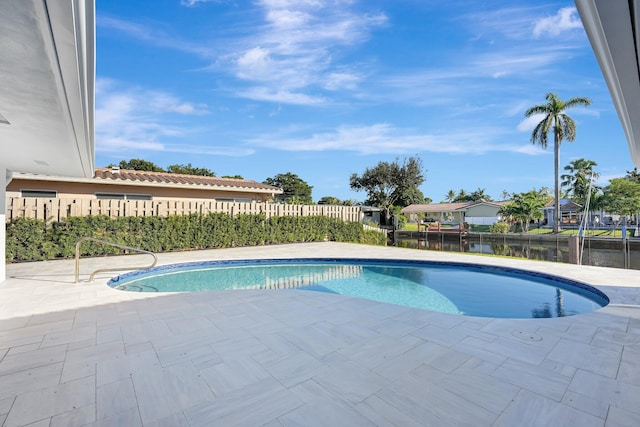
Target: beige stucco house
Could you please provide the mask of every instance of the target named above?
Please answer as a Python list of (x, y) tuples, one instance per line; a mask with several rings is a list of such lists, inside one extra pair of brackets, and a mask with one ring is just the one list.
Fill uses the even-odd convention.
[(97, 168), (92, 178), (53, 176), (34, 174), (15, 173), (6, 190), (8, 198), (17, 197), (65, 198), (139, 200), (153, 200), (157, 201), (181, 199), (204, 199), (220, 201), (249, 202), (264, 202), (271, 201), (275, 195), (284, 192), (280, 188), (250, 180), (187, 175), (162, 172), (152, 172), (129, 170), (121, 170), (117, 168)]

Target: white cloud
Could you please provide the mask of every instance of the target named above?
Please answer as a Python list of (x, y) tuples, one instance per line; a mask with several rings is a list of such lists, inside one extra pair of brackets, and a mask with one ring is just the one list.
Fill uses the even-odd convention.
[(325, 80), (323, 86), (326, 90), (332, 91), (345, 90), (355, 90), (362, 79), (361, 76), (354, 73), (346, 72), (333, 72), (326, 75)]
[(191, 7), (193, 7), (201, 3), (214, 2), (218, 3), (222, 0), (181, 0), (180, 4), (184, 6)]
[(542, 120), (546, 116), (543, 114), (536, 114), (522, 120), (517, 126), (517, 130), (521, 132), (529, 132), (533, 130)]
[(273, 90), (267, 87), (253, 87), (237, 92), (237, 95), (241, 97), (257, 101), (264, 101), (285, 104), (311, 106), (316, 106), (324, 104), (327, 102), (325, 98), (321, 97), (308, 95), (304, 93), (285, 90)]
[(488, 39), (489, 43), (493, 43), (494, 38), (498, 34), (514, 40), (524, 40), (530, 38), (531, 23), (539, 13), (539, 7), (508, 7), (494, 10), (484, 10), (481, 12), (468, 13), (461, 17), (467, 22), (468, 29), (476, 34), (471, 41), (477, 41)]
[(133, 151), (138, 150), (172, 151), (163, 141), (170, 141), (190, 133), (191, 129), (181, 124), (180, 116), (190, 116), (208, 114), (207, 106), (186, 102), (174, 96), (163, 91), (128, 86), (113, 80), (105, 79), (98, 79), (96, 83), (96, 104), (95, 123), (96, 147), (98, 151), (116, 152), (129, 150)]
[(397, 128), (385, 123), (380, 123), (368, 126), (343, 126), (331, 131), (315, 133), (310, 136), (298, 137), (291, 135), (296, 130), (284, 131), (280, 134), (272, 134), (252, 139), (249, 143), (255, 145), (285, 151), (348, 151), (364, 154), (410, 154), (418, 152), (431, 152), (457, 154), (484, 154), (490, 152), (510, 152), (531, 155), (537, 155), (545, 152), (528, 144), (515, 144), (495, 143), (504, 133), (502, 129), (488, 127), (471, 129), (457, 132), (429, 133), (417, 133), (410, 129)]
[(269, 96), (255, 97), (256, 89), (238, 89), (237, 95), (243, 97), (249, 95), (251, 99), (280, 102), (282, 98), (293, 98), (295, 103), (300, 103), (300, 96), (304, 95), (309, 99), (317, 100), (320, 96), (308, 94), (320, 90), (355, 90), (360, 80), (356, 73), (344, 72), (344, 65), (337, 63), (342, 52), (366, 41), (372, 29), (387, 24), (386, 15), (360, 12), (351, 7), (353, 2), (348, 0), (262, 0), (257, 3), (263, 8), (264, 25), (257, 27), (254, 34), (233, 44), (237, 51), (226, 54), (225, 59), (211, 67), (227, 73), (229, 64), (236, 77), (249, 83), (260, 86), (259, 92), (263, 94), (294, 94), (298, 96)]
[(267, 20), (277, 27), (298, 27), (306, 24), (311, 20), (311, 16), (307, 13), (300, 11), (294, 11), (287, 9), (272, 9), (267, 12), (266, 17)]
[(535, 22), (533, 33), (534, 37), (540, 37), (546, 35), (553, 37), (555, 37), (574, 29), (582, 28), (582, 22), (575, 7), (564, 7), (559, 10), (556, 15), (543, 18)]

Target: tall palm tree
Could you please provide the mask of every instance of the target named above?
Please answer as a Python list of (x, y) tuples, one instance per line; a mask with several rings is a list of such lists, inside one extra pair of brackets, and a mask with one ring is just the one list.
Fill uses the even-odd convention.
[(575, 122), (564, 111), (575, 106), (589, 106), (591, 102), (590, 98), (580, 97), (574, 97), (565, 102), (558, 98), (558, 94), (548, 92), (546, 96), (547, 104), (534, 105), (525, 112), (525, 116), (529, 117), (542, 114), (545, 117), (537, 125), (532, 132), (531, 139), (532, 143), (541, 145), (545, 150), (548, 145), (548, 133), (553, 129), (554, 139), (554, 196), (555, 200), (554, 225), (554, 233), (560, 232), (560, 197), (559, 174), (559, 151), (561, 143), (564, 140), (571, 142), (575, 140), (576, 132)]

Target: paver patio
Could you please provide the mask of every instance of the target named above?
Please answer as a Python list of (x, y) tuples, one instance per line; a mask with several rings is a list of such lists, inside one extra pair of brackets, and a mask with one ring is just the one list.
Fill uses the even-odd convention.
[[(67, 260), (7, 265), (8, 280), (0, 284), (0, 425), (63, 426), (208, 426), (212, 425), (325, 426), (636, 426), (640, 425), (640, 272), (636, 271), (406, 249), (331, 243), (315, 243), (160, 254), (160, 264), (215, 259), (318, 257), (355, 257), (446, 260), (509, 266), (555, 274), (592, 284), (607, 294), (612, 303), (593, 313), (555, 319), (495, 319), (443, 314), (331, 294), (296, 290), (251, 290), (164, 294), (138, 294), (109, 289), (104, 274), (92, 283), (73, 284), (73, 262)], [(81, 260), (83, 279), (95, 268), (146, 263), (145, 255)]]

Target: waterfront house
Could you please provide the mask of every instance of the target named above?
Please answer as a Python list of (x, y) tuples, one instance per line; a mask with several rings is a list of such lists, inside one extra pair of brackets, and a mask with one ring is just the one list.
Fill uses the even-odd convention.
[(500, 209), (506, 202), (501, 201), (499, 202), (466, 202), (446, 203), (424, 204), (412, 204), (402, 209), (402, 213), (407, 216), (408, 220), (413, 222), (421, 220), (428, 222), (451, 223), (465, 223), (479, 225), (490, 225), (500, 220), (498, 213)]

